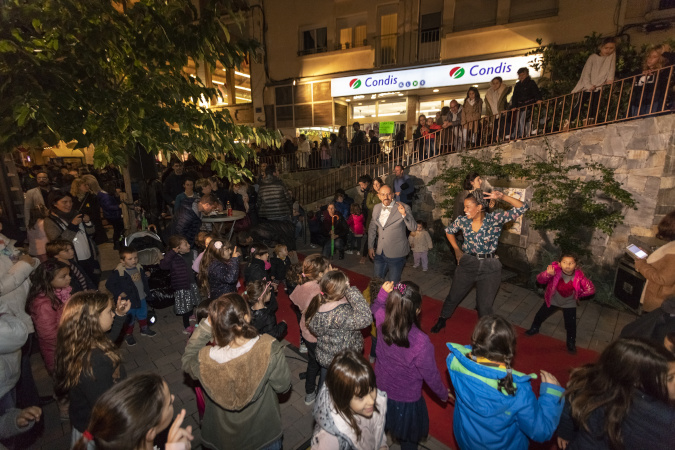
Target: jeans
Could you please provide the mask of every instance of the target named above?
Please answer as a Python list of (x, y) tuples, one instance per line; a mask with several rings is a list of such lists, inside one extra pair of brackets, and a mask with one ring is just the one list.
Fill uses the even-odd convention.
[(147, 326), (147, 317), (148, 311), (146, 299), (142, 299), (140, 307), (130, 309), (127, 314), (128, 318), (126, 329), (126, 334), (132, 334), (133, 332), (134, 325), (137, 320), (139, 321), (139, 325), (142, 330), (144, 326)]
[(543, 304), (535, 316), (531, 328), (539, 329), (541, 325), (546, 319), (559, 310), (562, 309), (565, 327), (567, 334), (567, 341), (576, 342), (576, 307), (568, 308), (562, 308), (551, 305), (550, 307), (544, 302)]
[(316, 378), (319, 373), (321, 369), (320, 365), (316, 359), (316, 350), (317, 344), (316, 342), (312, 343), (305, 341), (305, 344), (307, 348), (307, 359), (308, 357), (307, 365), (305, 381), (305, 390), (306, 394), (310, 394), (316, 391)]
[(328, 369), (324, 367), (320, 367), (320, 376), (318, 385), (317, 389), (317, 393), (320, 390), (324, 383), (326, 378)]
[(450, 318), (457, 307), (466, 296), (475, 284), (476, 288), (476, 307), (480, 318), (493, 313), (492, 307), (501, 283), (501, 271), (502, 265), (498, 258), (479, 259), (469, 254), (464, 254), (460, 260), (454, 276), (451, 288), (444, 302), (441, 312), (440, 318)]
[[(339, 252), (339, 256), (344, 256), (345, 247), (343, 238), (339, 238), (334, 240), (334, 254)], [(331, 257), (331, 239), (327, 239), (324, 245), (322, 253), (324, 257), (329, 258)]]
[(397, 284), (400, 280), (401, 274), (406, 261), (406, 257), (390, 258), (385, 255), (384, 251), (380, 254), (375, 253), (374, 264), (374, 277), (385, 278), (385, 281), (392, 281)]
[(413, 252), (414, 262), (414, 266), (417, 267), (421, 264), (424, 271), (428, 269), (428, 251), (424, 251), (426, 252)]
[(283, 446), (282, 444), (283, 440), (283, 438), (279, 438), (279, 439), (261, 448), (261, 450), (282, 450)]
[(364, 235), (356, 236), (352, 233), (350, 232), (348, 236), (348, 243), (347, 248), (351, 250), (353, 250), (360, 251), (361, 247), (362, 239)]

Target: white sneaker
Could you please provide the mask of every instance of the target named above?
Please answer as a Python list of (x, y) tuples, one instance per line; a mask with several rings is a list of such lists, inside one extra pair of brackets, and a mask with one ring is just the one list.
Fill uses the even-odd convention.
[(419, 265), (413, 265), (412, 269), (413, 268), (415, 269), (419, 268)]
[(345, 253), (348, 254), (354, 254), (354, 251), (352, 250), (346, 250)]
[(424, 267), (423, 272), (427, 272), (428, 270), (429, 269), (425, 268)]
[(304, 354), (308, 351), (306, 346), (304, 342), (302, 343), (301, 343), (299, 348), (299, 352)]

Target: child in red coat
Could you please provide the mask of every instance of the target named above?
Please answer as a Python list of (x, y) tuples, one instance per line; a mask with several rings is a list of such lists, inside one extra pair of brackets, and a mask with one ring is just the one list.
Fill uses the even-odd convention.
[(365, 224), (365, 215), (362, 213), (360, 205), (352, 203), (349, 216), (347, 221), (350, 231), (348, 237), (348, 249), (345, 253), (351, 254), (355, 253), (359, 255), (359, 250), (361, 247), (361, 241), (364, 234)]
[(594, 284), (577, 267), (577, 257), (568, 253), (563, 253), (559, 262), (553, 262), (546, 270), (537, 276), (538, 283), (547, 285), (545, 293), (545, 302), (537, 313), (531, 326), (525, 335), (532, 336), (538, 333), (541, 325), (545, 320), (559, 309), (563, 310), (564, 319), (567, 336), (567, 348), (569, 353), (576, 354), (576, 308), (580, 298), (595, 294)]

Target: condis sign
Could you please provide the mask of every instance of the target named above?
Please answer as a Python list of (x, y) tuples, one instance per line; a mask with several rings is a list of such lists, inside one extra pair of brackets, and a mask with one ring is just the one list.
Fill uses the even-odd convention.
[(528, 67), (531, 77), (538, 77), (540, 73), (534, 70), (530, 65), (539, 55), (532, 55), (474, 62), (420, 68), (404, 70), (373, 73), (364, 75), (336, 78), (331, 80), (331, 96), (335, 97), (430, 88), (434, 88), (457, 85), (474, 84), (489, 82), (496, 76), (500, 76), (505, 81), (517, 80), (517, 70), (522, 67)]

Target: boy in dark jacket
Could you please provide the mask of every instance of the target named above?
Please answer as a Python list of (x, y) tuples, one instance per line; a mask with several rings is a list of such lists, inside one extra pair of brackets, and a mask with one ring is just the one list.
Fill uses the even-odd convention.
[(287, 330), (287, 325), (285, 321), (277, 323), (276, 317), (276, 313), (278, 306), (273, 290), (273, 282), (256, 280), (248, 284), (245, 296), (251, 310), (251, 323), (260, 334), (268, 334), (279, 340), (283, 337)]
[(511, 102), (511, 111), (515, 111), (521, 107), (517, 114), (517, 118), (512, 118), (511, 123), (512, 128), (511, 135), (517, 133), (517, 138), (522, 138), (527, 124), (529, 123), (534, 107), (526, 108), (527, 106), (542, 102), (542, 95), (536, 83), (529, 77), (529, 69), (524, 67), (517, 70), (519, 80), (515, 85)]
[(150, 290), (147, 277), (142, 267), (138, 262), (138, 255), (137, 250), (132, 247), (122, 247), (119, 251), (120, 259), (120, 263), (112, 272), (106, 282), (106, 288), (113, 294), (113, 298), (117, 298), (121, 295), (127, 298), (131, 303), (131, 309), (127, 312), (128, 320), (125, 330), (125, 340), (129, 346), (137, 345), (133, 335), (134, 324), (137, 320), (140, 328), (141, 336), (154, 337), (157, 333), (149, 328), (147, 320), (147, 298), (150, 294)]

